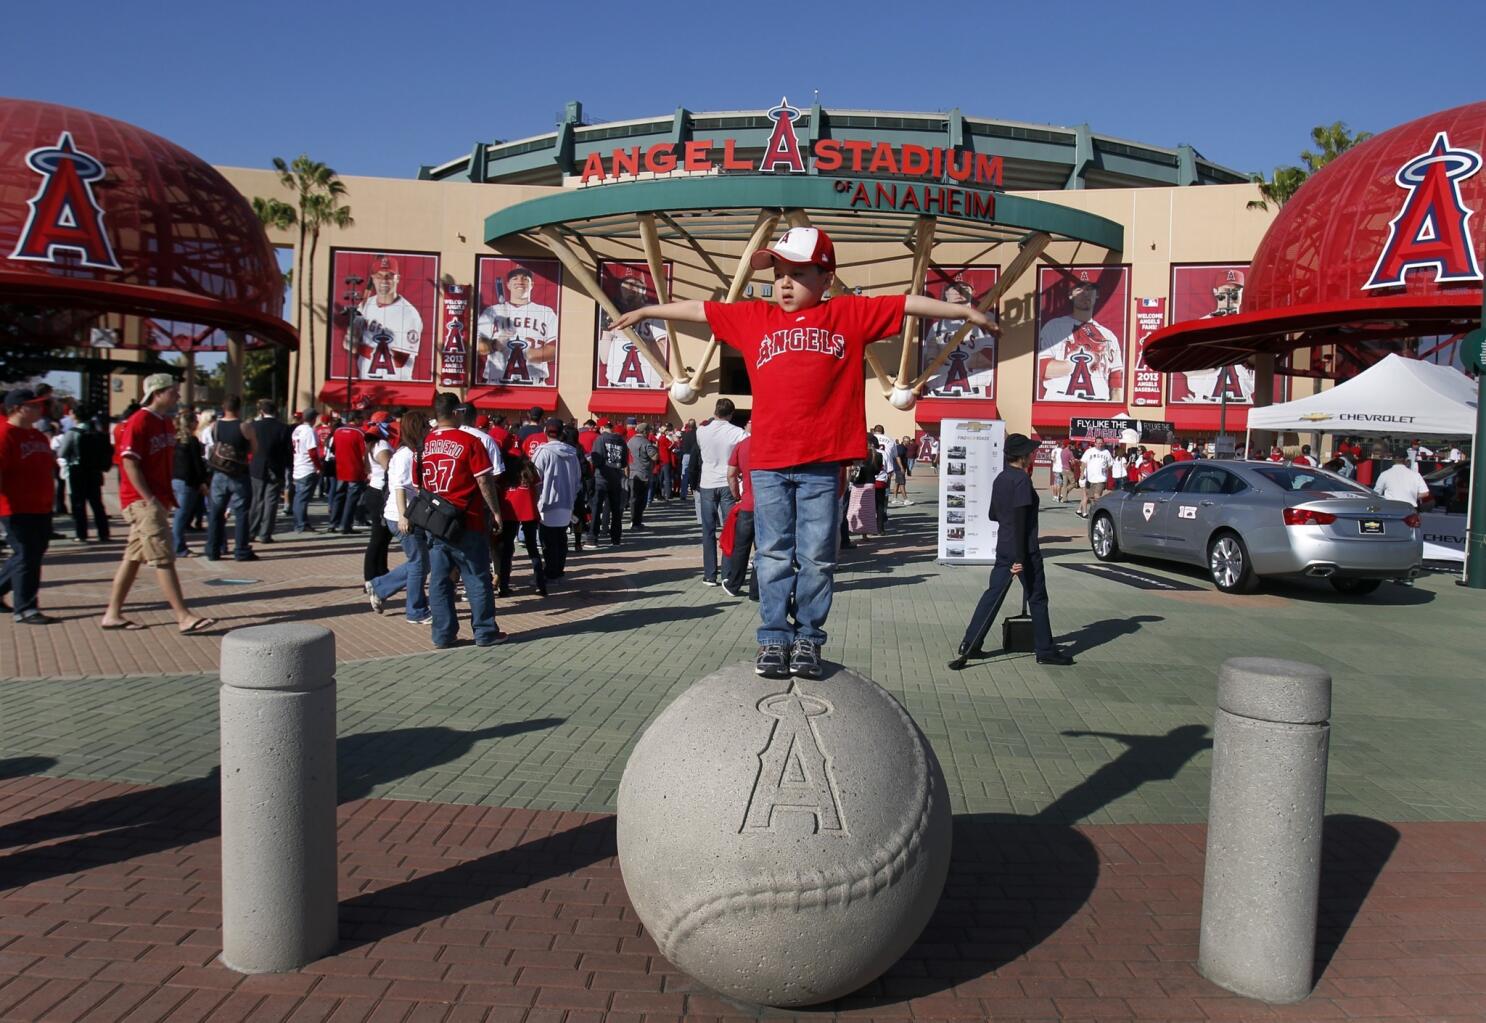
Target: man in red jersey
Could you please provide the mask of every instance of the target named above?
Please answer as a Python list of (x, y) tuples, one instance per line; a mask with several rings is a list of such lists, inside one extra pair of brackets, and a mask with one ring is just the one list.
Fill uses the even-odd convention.
[(359, 413), (353, 412), (331, 433), (330, 446), (335, 464), (336, 490), (331, 502), (329, 529), (345, 534), (353, 533), (353, 524), (369, 479), (370, 472), (367, 444)]
[(496, 625), (488, 535), (503, 528), (499, 498), (490, 458), (482, 441), (459, 427), (459, 396), (446, 392), (437, 395), (433, 406), (438, 425), (426, 436), (414, 467), (421, 466), (421, 488), (444, 497), (465, 512), (464, 529), (453, 540), (427, 535), (429, 555), (429, 601), (432, 614), (432, 640), (437, 648), (452, 646), (459, 631), (452, 574), (457, 570), (466, 588), (476, 646), (486, 647), (505, 642), (508, 637)]
[(55, 490), (54, 469), (55, 463), (49, 438), (34, 426), (45, 417), (50, 399), (26, 387), (9, 391), (4, 398), (4, 419), (0, 421), (0, 512), (13, 552), (0, 569), (0, 598), (13, 593), (13, 606), (0, 608), (12, 611), (15, 623), (44, 626), (58, 620), (40, 612), (38, 600), (42, 562), (51, 540)]
[(130, 528), (122, 563), (114, 579), (109, 604), (100, 623), (105, 630), (136, 630), (144, 628), (123, 616), (124, 603), (143, 563), (156, 567), (158, 583), (176, 617), (179, 632), (198, 633), (216, 624), (213, 618), (195, 615), (186, 606), (174, 562), (174, 548), (169, 511), (176, 504), (171, 486), (175, 435), (172, 419), (179, 405), (179, 388), (169, 373), (158, 373), (145, 378), (143, 406), (126, 421), (118, 432), (118, 452), (121, 466), (120, 499), (124, 517)]
[[(769, 678), (822, 676), (819, 653), (831, 604), (843, 466), (867, 455), (863, 364), (867, 344), (901, 333), (904, 314), (927, 318), (963, 318), (998, 336), (994, 321), (980, 310), (915, 295), (868, 297), (845, 294), (826, 300), (837, 266), (832, 242), (825, 233), (814, 227), (792, 227), (771, 247), (753, 255), (753, 269), (774, 268), (774, 302), (748, 301), (733, 303), (686, 301), (647, 306), (624, 314), (613, 324), (617, 330), (653, 317), (679, 322), (706, 323), (720, 340), (739, 350), (745, 358), (753, 396), (751, 455), (761, 619), (756, 673)], [(789, 620), (792, 595), (796, 621)]]

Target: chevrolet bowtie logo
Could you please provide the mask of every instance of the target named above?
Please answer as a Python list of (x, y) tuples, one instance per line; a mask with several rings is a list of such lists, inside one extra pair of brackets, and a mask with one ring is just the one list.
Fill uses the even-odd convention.
[(1306, 421), (1315, 422), (1323, 421), (1333, 418), (1332, 414), (1321, 412), (1303, 413), (1299, 418)]

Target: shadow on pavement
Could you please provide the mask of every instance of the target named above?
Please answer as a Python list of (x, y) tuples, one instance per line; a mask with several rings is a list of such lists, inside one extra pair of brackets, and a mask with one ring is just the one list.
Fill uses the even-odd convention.
[(1165, 617), (1157, 615), (1136, 615), (1125, 618), (1111, 618), (1092, 622), (1058, 638), (1058, 642), (1069, 655), (1076, 656), (1125, 636), (1132, 635), (1140, 630), (1142, 625), (1165, 621)]
[(20, 756), (0, 759), (0, 778), (8, 778), (25, 776), (42, 772), (56, 765), (57, 761), (53, 758), (42, 756)]
[(1132, 793), (1146, 783), (1172, 780), (1196, 754), (1212, 748), (1207, 725), (1189, 724), (1173, 728), (1162, 736), (1085, 731), (1063, 731), (1061, 735), (1071, 738), (1106, 738), (1123, 744), (1126, 748), (1118, 757), (1102, 766), (1077, 785), (1061, 795), (1039, 813), (1037, 819), (1051, 822), (1070, 823), (1085, 819), (1097, 811)]
[[(220, 833), (220, 771), (215, 767), (203, 777), (96, 800), (43, 815), (0, 825), (0, 849), (48, 842), (53, 843), (0, 856), (0, 891), (63, 874), (84, 870), (213, 838)], [(541, 718), (464, 731), (438, 726), (398, 729), (340, 737), (337, 746), (340, 802), (365, 797), (374, 787), (445, 764), (466, 754), (475, 742), (506, 737), (562, 725), (563, 718)], [(44, 761), (49, 758), (15, 758)]]
[(1324, 821), (1314, 982), (1319, 983), (1359, 913), (1362, 906), (1400, 840), (1400, 833), (1389, 824), (1374, 819), (1353, 815), (1327, 815)]

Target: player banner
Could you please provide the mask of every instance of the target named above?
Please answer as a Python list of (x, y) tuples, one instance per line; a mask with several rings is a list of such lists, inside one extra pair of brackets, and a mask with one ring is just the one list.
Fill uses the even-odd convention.
[[(595, 388), (648, 389), (664, 389), (658, 371), (639, 353), (638, 346), (622, 333), (609, 329), (610, 319), (602, 309), (598, 313)], [(599, 282), (605, 293), (623, 313), (658, 301), (658, 293), (646, 262), (604, 261), (599, 266)], [(669, 360), (670, 339), (661, 320), (645, 319), (634, 328), (635, 332), (653, 342), (664, 360)], [(666, 261), (663, 268), (669, 286), (672, 273), (671, 263)]]
[(444, 388), (463, 387), (467, 385), (467, 373), (468, 330), (471, 287), (446, 280), (441, 286), (442, 329), (440, 349), (440, 386)]
[(1135, 303), (1136, 334), (1133, 348), (1131, 394), (1130, 404), (1137, 407), (1158, 406), (1162, 404), (1162, 385), (1161, 374), (1148, 366), (1143, 356), (1148, 338), (1165, 325), (1166, 301), (1164, 297), (1151, 298), (1136, 298)]
[(1128, 266), (1040, 266), (1038, 278), (1038, 337), (1034, 396), (1037, 401), (1064, 403), (1124, 403), (1124, 356), (1128, 317), (1129, 271)]
[(554, 259), (482, 256), (477, 259), (477, 298), (479, 311), (475, 331), (474, 385), (524, 387), (557, 387), (561, 283), (561, 265)]
[[(994, 398), (997, 352), (996, 337), (978, 327), (972, 327), (955, 351), (925, 385), (924, 396), (936, 398)], [(999, 279), (999, 267), (957, 266), (948, 267), (930, 266), (925, 284), (925, 295), (968, 308), (977, 304)], [(920, 373), (941, 353), (953, 335), (966, 321), (962, 318), (924, 321), (918, 368)]]
[[(1172, 323), (1235, 315), (1241, 311), (1248, 264), (1203, 264), (1171, 267)], [(1252, 366), (1235, 365), (1212, 369), (1169, 373), (1169, 399), (1172, 404), (1221, 404), (1225, 398), (1229, 404), (1252, 405), (1255, 376)]]
[(1003, 468), (1005, 425), (1001, 420), (946, 419), (941, 422), (940, 444), (938, 561), (950, 564), (989, 564), (994, 562), (998, 527), (988, 514), (993, 481)]
[(331, 261), (331, 317), (329, 375), (334, 380), (433, 383), (434, 343), (427, 335), (436, 322), (439, 259), (437, 255), (385, 250), (333, 250)]

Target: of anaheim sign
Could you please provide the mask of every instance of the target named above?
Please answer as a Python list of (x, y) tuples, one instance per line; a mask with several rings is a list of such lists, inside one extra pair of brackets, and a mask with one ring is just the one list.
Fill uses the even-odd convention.
[(810, 147), (808, 153), (801, 148), (794, 126), (802, 113), (782, 98), (780, 104), (766, 112), (775, 125), (762, 154), (757, 160), (738, 156), (736, 138), (723, 139), (720, 149), (713, 139), (613, 149), (610, 153), (594, 152), (585, 159), (580, 184), (601, 184), (636, 178), (640, 173), (669, 174), (678, 171), (689, 173), (793, 173), (846, 174), (917, 178), (1001, 188), (1003, 177), (1003, 158), (951, 147), (928, 147), (910, 144), (898, 146), (866, 139), (818, 139)]

